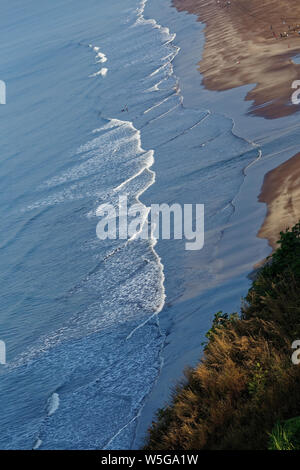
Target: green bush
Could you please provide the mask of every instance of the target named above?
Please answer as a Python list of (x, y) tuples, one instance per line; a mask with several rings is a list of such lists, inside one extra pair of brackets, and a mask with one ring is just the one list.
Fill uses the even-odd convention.
[(176, 388), (170, 403), (159, 412), (149, 431), (145, 449), (150, 450), (251, 449), (298, 449), (300, 440), (300, 418), (289, 419), (300, 415), (300, 381), (299, 366), (295, 366), (291, 360), (291, 343), (300, 336), (300, 223), (291, 230), (281, 233), (278, 248), (259, 272), (242, 306), (241, 315), (218, 312), (207, 334), (203, 357), (197, 367), (186, 370), (186, 380)]
[(270, 436), (269, 450), (300, 450), (300, 417), (296, 417), (288, 420), (282, 423), (277, 423), (274, 428)]

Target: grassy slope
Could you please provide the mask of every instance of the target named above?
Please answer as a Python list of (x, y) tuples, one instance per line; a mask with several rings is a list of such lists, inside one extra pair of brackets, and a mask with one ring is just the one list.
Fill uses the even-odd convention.
[(290, 231), (281, 234), (279, 245), (272, 258), (260, 272), (246, 298), (241, 310), (241, 315), (218, 313), (207, 336), (208, 340), (202, 360), (196, 368), (187, 370), (185, 383), (179, 385), (173, 396), (171, 403), (163, 409), (158, 411), (156, 420), (150, 428), (145, 449), (153, 450), (164, 449), (265, 449), (269, 447), (272, 428), (276, 433), (276, 423), (300, 415), (300, 368), (291, 362), (292, 349), (291, 345), (294, 340), (300, 339), (300, 223)]

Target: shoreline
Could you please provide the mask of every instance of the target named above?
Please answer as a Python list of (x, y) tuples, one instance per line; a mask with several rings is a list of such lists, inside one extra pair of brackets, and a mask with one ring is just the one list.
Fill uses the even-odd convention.
[(300, 151), (299, 153), (269, 172), (265, 175), (263, 185), (258, 200), (267, 204), (267, 215), (258, 233), (258, 237), (267, 239), (272, 249), (276, 249), (280, 232), (292, 227), (296, 222), (300, 220)]
[[(180, 379), (187, 364), (195, 364), (199, 357), (199, 345), (209, 327), (213, 314), (222, 303), (228, 310), (238, 308), (238, 299), (247, 291), (249, 283), (245, 272), (236, 274), (225, 266), (225, 279), (219, 275), (220, 263), (215, 249), (223, 235), (222, 233), (234, 211), (228, 200), (234, 200), (245, 182), (244, 170), (257, 156), (258, 152), (252, 142), (233, 132), (234, 122), (232, 118), (219, 112), (211, 112), (201, 104), (194, 106), (186, 103), (186, 92), (182, 92), (183, 101), (182, 112), (187, 113), (187, 120), (192, 118), (195, 124), (188, 128), (190, 143), (180, 144), (181, 151), (175, 160), (163, 151), (156, 149), (156, 156), (153, 168), (157, 175), (156, 187), (150, 187), (142, 201), (146, 204), (165, 200), (191, 202), (207, 201), (207, 208), (215, 204), (216, 193), (211, 183), (206, 183), (204, 168), (214, 168), (213, 161), (207, 167), (206, 163), (215, 148), (215, 142), (227, 149), (223, 153), (216, 152), (215, 160), (229, 172), (227, 180), (229, 192), (223, 186), (224, 173), (216, 170), (214, 180), (217, 187), (222, 188), (218, 212), (221, 217), (212, 220), (214, 224), (206, 240), (205, 250), (195, 252), (190, 256), (178, 246), (176, 250), (176, 259), (160, 240), (157, 244), (157, 253), (163, 260), (165, 269), (167, 300), (164, 308), (160, 315), (160, 323), (166, 338), (163, 354), (164, 365), (163, 370), (146, 401), (139, 418), (133, 448), (139, 448), (145, 437), (146, 429), (150, 425), (155, 413), (168, 399), (172, 389)], [(173, 8), (170, 1), (163, 5), (160, 0), (154, 0), (147, 3), (146, 18), (151, 18), (167, 27), (172, 33), (176, 33), (176, 44), (181, 52), (173, 60), (174, 72), (181, 88), (183, 77), (187, 77), (192, 94), (197, 96), (199, 79), (199, 73), (196, 67), (186, 67), (186, 61), (194, 60), (188, 44), (197, 36), (202, 37), (202, 25), (191, 15), (181, 15)], [(233, 168), (224, 162), (232, 160), (232, 152), (237, 155), (244, 154), (245, 158), (235, 164)], [(204, 111), (206, 114), (205, 127), (196, 127), (203, 119)], [(195, 139), (185, 159), (181, 157)], [(182, 175), (183, 181), (178, 186), (177, 173)], [(199, 183), (199, 173), (202, 177), (203, 189)], [(211, 214), (215, 217), (217, 212), (211, 208)], [(185, 133), (180, 135), (180, 139), (186, 139)], [(173, 165), (177, 169), (175, 174), (172, 169)], [(194, 121), (199, 112), (199, 120)], [(236, 262), (236, 253), (232, 260)], [(206, 259), (213, 256), (213, 261)]]
[(253, 102), (249, 114), (272, 119), (291, 115), (299, 111), (299, 105), (291, 105), (292, 82), (300, 77), (300, 65), (293, 62), (292, 58), (300, 54), (300, 4), (295, 0), (290, 0), (288, 4), (281, 0), (266, 0), (262, 3), (258, 0), (232, 0), (228, 2), (224, 0), (173, 0), (174, 7), (180, 12), (184, 11), (197, 15), (199, 21), (205, 24), (205, 42), (202, 59), (198, 63), (199, 70), (203, 77), (203, 84), (208, 90), (217, 91), (224, 91), (246, 85), (255, 85), (253, 89), (247, 93), (245, 100)]
[[(257, 261), (265, 258), (270, 252), (267, 242), (258, 238), (257, 233), (265, 216), (265, 205), (258, 203), (257, 197), (261, 189), (264, 175), (274, 167), (274, 163), (280, 164), (295, 154), (287, 145), (282, 146), (280, 141), (280, 147), (275, 155), (268, 147), (265, 155), (253, 164), (245, 165), (242, 172), (247, 171), (242, 185), (237, 189), (232, 201), (234, 206), (229, 222), (224, 224), (218, 248), (211, 269), (206, 274), (215, 276), (216, 283), (209, 288), (202, 285), (201, 272), (205, 267), (201, 261), (201, 256), (197, 255), (192, 264), (188, 261), (191, 274), (186, 278), (184, 288), (188, 287), (190, 295), (185, 296), (180, 292), (178, 296), (169, 297), (160, 316), (160, 320), (163, 330), (166, 334), (166, 342), (163, 352), (164, 365), (163, 370), (146, 402), (139, 419), (133, 448), (137, 448), (142, 444), (146, 430), (153, 418), (154, 413), (167, 402), (171, 392), (182, 376), (183, 371), (187, 364), (192, 366), (197, 363), (200, 352), (199, 343), (209, 328), (214, 313), (222, 307), (226, 311), (235, 311), (239, 308), (237, 300), (247, 292), (250, 282), (248, 275)], [(246, 133), (241, 132), (241, 126), (233, 135), (237, 138), (254, 145), (259, 149), (261, 142), (257, 143), (259, 132), (263, 126), (262, 139), (276, 131), (280, 120), (265, 120), (262, 127), (262, 118), (246, 112), (247, 103), (244, 102), (244, 89), (233, 89), (229, 92), (218, 93), (201, 88), (201, 79), (195, 58), (204, 49), (203, 32), (204, 26), (196, 15), (178, 14), (178, 10), (172, 7), (172, 0), (164, 6), (157, 0), (151, 2), (152, 8), (162, 6), (158, 13), (146, 15), (169, 27), (172, 32), (176, 33), (176, 44), (181, 50), (173, 62), (175, 75), (178, 79), (183, 98), (183, 109), (195, 112), (204, 109), (210, 109), (213, 115), (231, 120), (235, 129), (237, 117), (243, 117), (242, 123)], [(181, 260), (176, 263), (176, 273), (168, 256), (164, 263), (167, 270), (166, 281), (168, 293), (172, 292), (173, 285), (178, 276), (178, 264)], [(161, 170), (165, 169), (162, 163), (163, 155), (157, 155), (156, 163), (158, 179), (162, 176)], [(153, 187), (148, 199), (157, 197)], [(289, 126), (291, 117), (285, 117), (284, 124)], [(249, 132), (255, 132), (255, 139), (249, 136)], [(162, 245), (158, 243), (159, 254), (163, 249)], [(169, 196), (169, 192), (163, 192), (164, 197)], [(227, 206), (226, 210), (231, 211), (232, 207)], [(196, 165), (197, 161), (190, 161)]]
[[(198, 70), (203, 77), (202, 84), (206, 90), (221, 92), (237, 89), (241, 86), (253, 85), (243, 100), (253, 102), (247, 114), (270, 120), (274, 120), (292, 115), (299, 111), (299, 105), (291, 105), (292, 82), (300, 77), (300, 65), (292, 62), (292, 58), (299, 54), (300, 46), (300, 4), (293, 0), (287, 4), (283, 1), (268, 0), (262, 5), (258, 0), (242, 1), (233, 0), (229, 3), (224, 0), (173, 0), (174, 7), (180, 12), (184, 11), (197, 15), (198, 21), (204, 24), (205, 41), (202, 59), (198, 63)], [(259, 238), (267, 239), (270, 247), (274, 250), (281, 231), (296, 224), (300, 218), (300, 201), (298, 195), (297, 180), (292, 174), (300, 172), (300, 153), (287, 157), (291, 162), (267, 172), (257, 200), (267, 205), (267, 214), (257, 234)], [(280, 208), (280, 215), (277, 220), (273, 210)], [(289, 168), (292, 181), (288, 176)], [(288, 37), (282, 37), (286, 33)]]

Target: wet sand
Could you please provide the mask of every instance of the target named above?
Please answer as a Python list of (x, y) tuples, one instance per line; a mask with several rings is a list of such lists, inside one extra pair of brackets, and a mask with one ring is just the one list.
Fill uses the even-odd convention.
[(300, 65), (293, 62), (292, 58), (300, 53), (300, 4), (298, 0), (231, 0), (230, 2), (223, 0), (173, 0), (174, 6), (180, 11), (185, 11), (198, 15), (200, 21), (206, 24), (205, 31), (205, 45), (202, 59), (199, 63), (199, 69), (203, 77), (203, 84), (207, 89), (217, 91), (227, 90), (244, 85), (253, 84), (254, 88), (247, 94), (246, 100), (253, 101), (249, 113), (272, 119), (292, 114), (299, 111), (300, 107), (291, 103), (292, 90), (291, 85), (294, 80), (300, 79)]
[[(199, 63), (199, 69), (203, 78), (203, 85), (208, 89), (214, 91), (222, 91), (253, 83), (253, 89), (246, 95), (246, 100), (252, 102), (248, 113), (269, 119), (275, 119), (290, 115), (300, 110), (300, 106), (292, 104), (291, 100), (293, 80), (300, 80), (300, 65), (292, 61), (300, 52), (300, 1), (293, 0), (173, 0), (173, 5), (180, 11), (185, 11), (198, 15), (199, 21), (205, 23), (205, 44), (202, 59)], [(258, 201), (267, 204), (267, 215), (258, 233), (258, 237), (268, 239), (270, 246), (275, 250), (280, 232), (298, 222), (300, 218), (300, 153), (267, 174)]]
[[(166, 271), (167, 292), (171, 292), (171, 296), (167, 301), (163, 312), (160, 316), (160, 326), (166, 334), (166, 342), (162, 352), (163, 368), (153, 389), (147, 400), (139, 418), (134, 445), (134, 449), (142, 446), (146, 430), (151, 423), (155, 412), (170, 401), (171, 391), (182, 377), (182, 371), (186, 366), (198, 363), (200, 354), (199, 345), (210, 327), (214, 313), (221, 309), (228, 312), (239, 311), (241, 297), (245, 295), (250, 286), (250, 282), (246, 275), (253, 269), (255, 262), (266, 257), (270, 251), (265, 241), (259, 240), (256, 236), (265, 213), (265, 204), (257, 201), (264, 174), (276, 165), (271, 158), (273, 154), (279, 165), (283, 160), (284, 145), (277, 150), (269, 149), (266, 161), (262, 158), (246, 169), (243, 185), (234, 198), (234, 212), (229, 206), (230, 222), (225, 228), (214, 255), (213, 263), (205, 264), (205, 251), (201, 251), (197, 254), (192, 253), (190, 258), (185, 257), (184, 276), (178, 266), (179, 252), (173, 267), (172, 260), (168, 261), (169, 251), (164, 249), (163, 256)], [(208, 93), (199, 86), (201, 78), (195, 65), (201, 58), (203, 42), (203, 29), (194, 16), (183, 13), (178, 16), (175, 7), (168, 15), (169, 1), (152, 0), (156, 7), (161, 7), (162, 12), (157, 16), (148, 13), (148, 17), (155, 17), (160, 24), (167, 25), (172, 33), (176, 33), (176, 45), (181, 48), (181, 52), (174, 62), (174, 72), (178, 79), (182, 90), (186, 109), (202, 110), (212, 104), (212, 114), (223, 114), (230, 115), (230, 108), (236, 112), (237, 119), (243, 114), (247, 103), (243, 103), (244, 90), (233, 90), (230, 94), (214, 92)], [(276, 129), (281, 126), (281, 120), (267, 120), (263, 118), (243, 115), (241, 131), (248, 132), (252, 122), (258, 127), (263, 127), (259, 137), (277, 138)], [(163, 159), (156, 153), (156, 175), (166, 175)], [(157, 186), (147, 191), (148, 203), (154, 199)], [(171, 166), (176, 168), (176, 174), (181, 174), (179, 168), (184, 159), (180, 158), (177, 163), (172, 160)], [(195, 146), (195, 157), (203, 160), (202, 147)], [(198, 161), (189, 159), (188, 164), (191, 171), (195, 170)], [(201, 129), (194, 127), (195, 135), (201, 140)], [(290, 150), (285, 159), (289, 158), (299, 150)], [(195, 180), (200, 186), (202, 178), (195, 174)], [(189, 194), (198, 194), (189, 187), (185, 197)], [(168, 181), (166, 196), (170, 197), (170, 185)], [(179, 4), (187, 4), (187, 0), (175, 0)], [(209, 240), (206, 236), (205, 249), (207, 250)], [(222, 42), (222, 35), (220, 31), (219, 47)], [(296, 120), (298, 116), (292, 116), (288, 120)], [(238, 107), (241, 99), (241, 109), (232, 109)], [(182, 284), (187, 291), (180, 290)], [(234, 77), (232, 72), (228, 79)], [(208, 68), (209, 59), (205, 64)]]
[(266, 174), (261, 192), (259, 196), (259, 201), (267, 204), (268, 208), (267, 215), (263, 224), (258, 233), (259, 238), (268, 239), (270, 246), (275, 250), (280, 232), (291, 227), (300, 220), (300, 152), (290, 159), (273, 170)]

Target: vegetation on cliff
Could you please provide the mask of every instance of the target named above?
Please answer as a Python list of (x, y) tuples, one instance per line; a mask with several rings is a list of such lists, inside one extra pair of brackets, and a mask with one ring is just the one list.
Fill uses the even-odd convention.
[(292, 344), (295, 340), (300, 340), (300, 223), (293, 228), (281, 234), (278, 248), (258, 274), (241, 308), (241, 313), (225, 314), (217, 312), (211, 329), (207, 334), (207, 340), (201, 361), (197, 367), (186, 370), (184, 382), (175, 390), (170, 404), (158, 411), (156, 420), (149, 430), (145, 449), (152, 450), (250, 449), (299, 448), (298, 425), (300, 421), (294, 418), (300, 416), (300, 365), (293, 364), (291, 357), (293, 353)]

